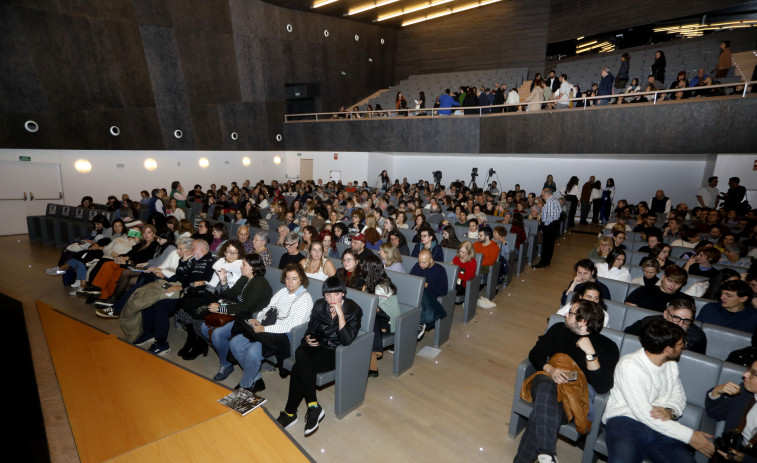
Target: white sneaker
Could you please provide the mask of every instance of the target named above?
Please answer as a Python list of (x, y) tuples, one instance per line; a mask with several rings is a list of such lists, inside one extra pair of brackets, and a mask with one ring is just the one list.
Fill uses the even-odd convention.
[(49, 275), (54, 276), (61, 275), (65, 273), (65, 270), (61, 270), (58, 266), (54, 267), (48, 268), (44, 271)]
[(76, 280), (73, 284), (70, 285), (71, 288), (80, 288), (81, 286), (81, 282), (80, 280)]
[(550, 455), (544, 454), (540, 454), (537, 458), (537, 462), (540, 463), (559, 463), (555, 456), (554, 457)]
[(496, 307), (496, 304), (488, 299), (482, 296), (477, 300), (477, 305), (480, 307), (484, 309), (492, 309)]

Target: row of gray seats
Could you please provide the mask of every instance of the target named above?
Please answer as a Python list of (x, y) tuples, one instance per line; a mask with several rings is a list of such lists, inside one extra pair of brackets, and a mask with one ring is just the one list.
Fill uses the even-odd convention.
[[(642, 286), (617, 280), (600, 277), (596, 280), (606, 285), (611, 295), (611, 300), (614, 301), (624, 303), (627, 296)], [(698, 311), (707, 304), (715, 301), (698, 297), (694, 297), (695, 304)]]
[[(704, 411), (705, 395), (710, 388), (728, 381), (739, 383), (741, 375), (746, 371), (745, 367), (685, 350), (678, 361), (679, 373), (687, 398), (686, 408), (678, 422), (693, 429), (701, 430), (710, 434), (721, 435), (723, 423), (718, 423), (706, 416)], [(589, 433), (585, 436), (578, 433), (572, 422), (560, 427), (560, 435), (584, 447), (582, 463), (594, 463), (600, 455), (606, 458), (607, 450), (603, 424), (596, 418)], [(520, 391), (525, 379), (536, 371), (527, 358), (518, 365), (508, 434), (513, 439), (524, 428), (533, 408), (533, 404), (520, 398)], [(638, 337), (620, 332), (606, 327), (601, 333), (611, 339), (618, 345), (621, 357), (641, 348)], [(595, 396), (595, 417), (603, 416), (609, 392)], [(549, 325), (563, 321), (562, 317), (554, 315), (550, 318)], [(700, 462), (708, 461), (702, 454), (696, 454), (696, 460)]]
[(113, 212), (109, 211), (49, 203), (46, 208), (46, 215), (26, 216), (29, 241), (38, 241), (61, 248), (70, 244), (81, 237), (89, 235), (92, 229), (91, 221), (98, 214), (104, 215), (109, 221), (113, 219)]

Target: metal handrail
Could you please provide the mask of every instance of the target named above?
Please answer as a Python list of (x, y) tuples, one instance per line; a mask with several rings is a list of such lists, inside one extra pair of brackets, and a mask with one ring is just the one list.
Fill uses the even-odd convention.
[[(525, 102), (514, 104), (507, 104), (469, 107), (457, 106), (446, 108), (400, 109), (364, 111), (351, 111), (315, 113), (291, 114), (285, 115), (285, 122), (290, 122), (290, 118), (295, 119), (310, 118), (314, 117), (316, 121), (321, 120), (342, 120), (373, 119), (385, 117), (389, 118), (391, 113), (401, 114), (406, 112), (408, 117), (413, 113), (421, 113), (428, 114), (431, 118), (448, 116), (434, 113), (440, 110), (478, 110), (478, 116), (483, 116), (483, 110), (497, 108), (525, 106), (539, 102)], [(653, 104), (658, 103), (658, 95), (681, 92), (687, 92), (744, 86), (741, 97), (745, 99), (749, 85), (757, 85), (757, 81), (742, 81), (738, 82), (706, 86), (688, 87), (684, 89), (668, 89), (646, 92), (638, 92), (606, 95), (591, 97), (583, 97), (564, 99), (555, 99), (545, 100), (540, 103), (551, 103), (584, 102), (584, 108), (590, 106), (585, 103), (591, 100), (602, 100), (618, 98), (636, 97), (650, 95), (654, 95)], [(352, 117), (356, 114), (364, 114), (365, 116)], [(688, 98), (692, 101), (698, 101), (698, 98)], [(508, 114), (504, 112), (491, 114)]]

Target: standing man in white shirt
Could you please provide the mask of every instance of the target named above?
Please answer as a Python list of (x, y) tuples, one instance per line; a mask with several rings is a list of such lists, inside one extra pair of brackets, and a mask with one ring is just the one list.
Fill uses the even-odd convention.
[(718, 200), (720, 193), (717, 187), (718, 183), (718, 176), (713, 176), (708, 179), (708, 185), (701, 187), (696, 196), (699, 203), (702, 207), (713, 209), (717, 209)]
[(679, 377), (677, 360), (686, 346), (685, 334), (682, 328), (666, 320), (654, 320), (645, 325), (640, 338), (642, 349), (622, 357), (616, 367), (614, 375), (614, 386), (610, 393), (603, 419), (606, 425), (608, 454), (608, 461), (615, 463), (641, 463), (645, 457), (657, 462), (695, 463), (694, 457), (687, 445), (709, 457), (715, 452), (714, 445), (708, 438), (712, 436), (690, 428), (676, 421), (683, 413), (686, 403), (686, 395)]

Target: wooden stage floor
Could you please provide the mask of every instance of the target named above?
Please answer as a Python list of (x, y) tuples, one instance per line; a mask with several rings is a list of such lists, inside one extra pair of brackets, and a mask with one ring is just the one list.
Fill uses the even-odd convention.
[[(545, 328), (548, 316), (559, 308), (560, 294), (572, 277), (574, 262), (584, 257), (596, 240), (595, 234), (570, 233), (560, 240), (550, 269), (527, 269), (496, 297), (497, 309), (479, 310), (471, 324), (462, 325), (460, 309), (456, 311), (450, 339), (433, 361), (417, 356), (413, 368), (396, 379), (391, 373), (391, 353), (379, 362), (380, 377), (370, 379), (364, 405), (340, 420), (333, 415), (333, 386), (324, 389), (317, 394), (327, 414), (318, 431), (305, 439), (301, 421), (287, 432), (281, 430), (269, 416), (277, 417), (286, 399), (288, 380), (269, 370), (262, 374), (268, 388), (260, 394), (269, 401), (261, 408), (243, 418), (215, 402), (237, 384), (242, 374), (239, 368), (222, 384), (211, 381), (219, 366), (212, 348), (208, 356), (187, 362), (175, 355), (186, 335), (173, 328), (168, 338), (174, 352), (161, 359), (125, 343), (117, 321), (98, 319), (93, 306), (70, 294), (57, 277), (46, 276), (44, 269), (56, 264), (60, 250), (38, 243), (30, 243), (25, 235), (0, 237), (5, 263), (0, 268), (0, 291), (25, 302), (27, 320), (53, 461), (172, 461), (306, 461), (309, 457), (320, 462), (391, 461), (481, 462), (508, 461), (514, 456), (519, 439), (509, 439), (507, 432), (517, 364), (522, 361)], [(558, 457), (565, 462), (580, 461), (581, 450), (565, 442), (558, 442)], [(432, 344), (433, 332), (421, 341), (418, 349)]]

